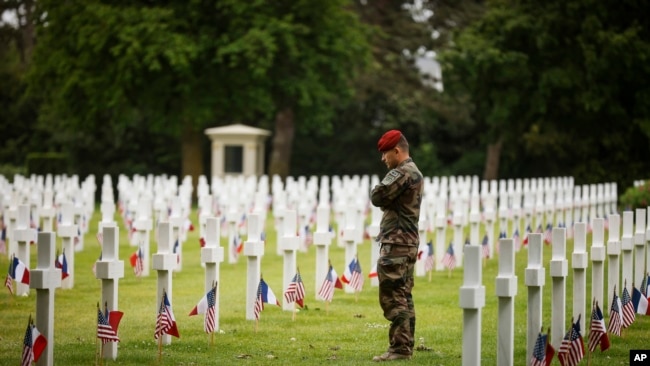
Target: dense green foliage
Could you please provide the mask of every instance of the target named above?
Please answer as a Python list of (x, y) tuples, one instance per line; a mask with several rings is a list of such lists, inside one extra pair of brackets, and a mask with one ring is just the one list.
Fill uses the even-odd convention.
[[(378, 136), (389, 128), (403, 129), (413, 147), (412, 153), (425, 175), (474, 175), (507, 178), (550, 176), (575, 176), (577, 184), (616, 181), (622, 191), (636, 179), (647, 178), (650, 134), (650, 35), (643, 16), (650, 8), (645, 2), (576, 0), (562, 1), (423, 1), (419, 9), (411, 2), (373, 1), (170, 1), (166, 2), (94, 0), (78, 3), (40, 0), (32, 15), (16, 29), (0, 23), (0, 105), (1, 163), (23, 167), (28, 152), (61, 152), (69, 155), (70, 170), (80, 174), (180, 174), (185, 163), (179, 143), (188, 131), (199, 135), (199, 143), (189, 144), (203, 151), (202, 171), (209, 172), (209, 140), (201, 134), (204, 128), (239, 122), (272, 130), (273, 136), (267, 143), (267, 169), (271, 164), (270, 157), (285, 156), (291, 175), (380, 174), (385, 170), (374, 148)], [(416, 62), (434, 51), (442, 65), (444, 91), (430, 88), (431, 76), (421, 74)], [(288, 136), (285, 145), (291, 155), (273, 155), (277, 135)], [(32, 59), (26, 36), (32, 23), (38, 26)], [(0, 11), (35, 3), (27, 0), (1, 1)], [(277, 125), (278, 115), (286, 112), (293, 123)]]

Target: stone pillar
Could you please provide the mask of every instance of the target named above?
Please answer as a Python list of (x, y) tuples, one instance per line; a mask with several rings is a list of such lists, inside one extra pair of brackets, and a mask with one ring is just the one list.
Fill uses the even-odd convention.
[[(641, 282), (646, 274), (645, 264), (646, 260), (645, 248), (646, 242), (645, 238), (646, 230), (646, 209), (636, 209), (636, 229), (634, 237), (634, 259), (635, 257), (633, 284), (640, 288)], [(633, 292), (629, 290), (631, 294)]]
[(586, 272), (588, 261), (588, 256), (586, 250), (586, 222), (575, 223), (574, 232), (574, 250), (572, 254), (573, 281), (573, 311), (572, 318), (577, 320), (580, 315), (587, 319), (586, 312)]
[(42, 335), (47, 339), (48, 343), (43, 353), (37, 363), (38, 366), (49, 366), (53, 365), (53, 356), (55, 344), (54, 339), (54, 311), (55, 289), (61, 287), (61, 269), (55, 268), (54, 264), (56, 247), (55, 242), (55, 235), (51, 232), (42, 232), (38, 234), (38, 256), (36, 269), (32, 270), (30, 274), (30, 288), (36, 289), (36, 326)]
[[(356, 230), (361, 230), (355, 227), (355, 219), (356, 211), (354, 205), (347, 205), (345, 213), (345, 228), (343, 232), (343, 237), (345, 248), (345, 265), (347, 266), (357, 255), (357, 245), (355, 241), (356, 235)], [(344, 284), (344, 291), (347, 293), (354, 293), (355, 289), (348, 284)]]
[[(30, 205), (19, 205), (17, 209), (17, 217), (15, 226), (13, 232), (14, 240), (16, 244), (17, 252), (16, 256), (24, 263), (27, 268), (30, 268), (30, 244), (36, 240), (36, 231), (30, 228), (29, 218), (30, 212)], [(30, 287), (17, 280), (17, 289), (16, 294), (20, 296), (28, 296)]]
[[(296, 252), (300, 246), (300, 238), (296, 235), (297, 215), (295, 210), (286, 210), (285, 212), (283, 234), (281, 241), (277, 244), (282, 248), (284, 254), (283, 259), (283, 293), (286, 291), (292, 279), (296, 272), (297, 264)], [(294, 304), (283, 301), (283, 310), (288, 311), (294, 311)]]
[(42, 232), (49, 232), (53, 231), (53, 220), (56, 215), (56, 211), (53, 205), (53, 193), (51, 189), (46, 189), (43, 193), (43, 205), (40, 214), (42, 218)]
[(466, 264), (464, 267), (464, 282), (460, 290), (459, 298), (460, 306), (463, 310), (462, 354), (462, 366), (481, 366), (481, 310), (485, 304), (485, 288), (482, 283), (481, 246), (470, 245), (465, 247)]
[(134, 234), (136, 236), (135, 241), (140, 249), (141, 247), (143, 258), (142, 257), (143, 266), (141, 276), (145, 277), (149, 276), (150, 268), (150, 232), (153, 226), (152, 221), (152, 200), (143, 196), (139, 201), (135, 219), (133, 225), (136, 230)]
[[(171, 232), (170, 243), (172, 254), (175, 254), (176, 258), (176, 264), (173, 271), (182, 271), (183, 255), (182, 253), (183, 249), (183, 243), (181, 239), (181, 228), (184, 223), (182, 213), (181, 201), (179, 196), (174, 196), (171, 200), (171, 213), (168, 219), (168, 224), (169, 222)], [(160, 293), (159, 299), (161, 299), (163, 294)]]
[[(631, 211), (623, 211), (623, 232), (621, 240), (622, 258), (622, 279), (621, 283), (626, 287), (629, 293), (632, 293), (631, 289), (633, 278), (633, 250), (634, 246), (633, 241), (634, 238), (633, 233), (633, 225), (634, 213)], [(621, 294), (623, 293), (622, 287), (617, 287), (618, 293)]]
[(542, 326), (543, 292), (543, 287), (545, 284), (545, 269), (542, 263), (543, 258), (542, 239), (542, 234), (531, 234), (529, 237), (528, 252), (528, 266), (525, 271), (525, 284), (528, 288), (527, 325), (527, 348), (526, 361), (532, 358), (534, 348), (539, 331)]
[(253, 213), (248, 216), (248, 239), (244, 244), (243, 252), (247, 259), (246, 315), (246, 320), (255, 320), (253, 309), (257, 294), (257, 289), (260, 282), (261, 274), (261, 258), (264, 254), (265, 250), (264, 246), (264, 242), (260, 240), (260, 234), (259, 215)]
[(514, 260), (514, 243), (512, 239), (501, 239), (499, 243), (499, 265), (498, 274), (496, 280), (496, 294), (498, 298), (498, 309), (497, 362), (498, 365), (514, 365), (514, 299), (517, 294), (517, 276), (515, 275)]
[[(110, 310), (118, 310), (118, 283), (119, 279), (124, 277), (124, 262), (119, 259), (119, 232), (116, 226), (110, 226), (106, 223), (102, 232), (103, 240), (102, 259), (96, 262), (96, 278), (101, 279), (102, 287), (102, 304), (106, 304)], [(117, 342), (107, 342), (103, 348), (103, 358), (115, 360), (117, 357)]]
[(204, 233), (205, 237), (205, 246), (201, 250), (201, 261), (205, 266), (205, 293), (211, 290), (213, 282), (217, 284), (215, 299), (215, 330), (219, 331), (219, 319), (220, 287), (218, 283), (220, 279), (220, 264), (224, 259), (224, 248), (219, 244), (220, 233), (219, 218), (209, 216), (206, 220), (206, 225)]
[[(172, 233), (171, 224), (168, 222), (161, 222), (158, 226), (158, 252), (152, 256), (152, 269), (157, 270), (158, 277), (157, 284), (157, 295), (155, 303), (155, 311), (158, 312), (163, 295), (166, 291), (170, 303), (173, 304), (172, 299), (172, 277), (171, 272), (177, 267), (177, 258), (171, 249)], [(162, 334), (162, 344), (166, 345), (171, 344), (171, 335), (167, 334)]]
[[(314, 236), (314, 243), (316, 247), (315, 280), (314, 296), (318, 300), (318, 292), (328, 270), (329, 254), (329, 248), (332, 238), (332, 234), (329, 230), (330, 208), (325, 205), (320, 205), (317, 209), (317, 227)], [(376, 235), (378, 234), (378, 227)]]
[(601, 307), (604, 314), (609, 314), (611, 302), (612, 302), (612, 292), (614, 288), (620, 289), (620, 280), (619, 276), (620, 270), (620, 255), (621, 251), (620, 230), (620, 216), (617, 214), (613, 214), (608, 217), (609, 223), (609, 236), (607, 244), (608, 266), (608, 291), (605, 293), (607, 302)]
[(66, 202), (61, 205), (61, 221), (58, 227), (58, 236), (62, 238), (62, 249), (66, 254), (66, 258), (68, 266), (68, 277), (62, 281), (61, 287), (64, 289), (70, 289), (74, 287), (75, 269), (75, 256), (74, 239), (77, 235), (77, 226), (73, 224), (73, 207), (71, 203)]
[(592, 294), (592, 302), (594, 297), (598, 304), (603, 308), (608, 306), (603, 302), (604, 296), (604, 268), (605, 252), (606, 250), (604, 244), (604, 218), (596, 218), (593, 220), (592, 235), (591, 260), (592, 260), (592, 274), (591, 272), (592, 282), (591, 288)]
[(550, 263), (550, 275), (552, 279), (551, 318), (551, 326), (552, 334), (551, 338), (553, 347), (558, 351), (564, 336), (566, 313), (565, 315), (566, 301), (566, 278), (568, 274), (568, 262), (566, 259), (566, 232), (565, 228), (554, 228), (552, 232), (552, 257)]

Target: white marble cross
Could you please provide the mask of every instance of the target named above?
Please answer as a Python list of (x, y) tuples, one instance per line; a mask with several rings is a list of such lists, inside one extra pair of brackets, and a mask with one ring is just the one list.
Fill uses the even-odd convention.
[[(278, 245), (280, 245), (284, 253), (283, 260), (283, 294), (288, 287), (293, 277), (296, 273), (297, 265), (297, 260), (296, 251), (300, 249), (300, 239), (296, 234), (297, 216), (295, 210), (285, 210), (283, 235)], [(288, 311), (294, 311), (294, 304), (283, 301), (283, 310)]]
[(587, 225), (585, 222), (575, 223), (574, 234), (574, 250), (572, 254), (573, 281), (573, 309), (572, 318), (577, 319), (581, 316), (586, 318), (586, 305), (587, 301), (586, 296), (586, 271), (588, 264), (588, 255), (586, 251), (586, 234)]
[(68, 267), (68, 276), (62, 280), (62, 285), (60, 286), (64, 289), (70, 289), (74, 287), (75, 269), (75, 245), (74, 240), (78, 233), (78, 228), (73, 222), (73, 205), (69, 202), (65, 202), (61, 204), (61, 221), (57, 227), (58, 229), (58, 236), (62, 238), (62, 250), (66, 255), (66, 259)]
[(207, 217), (206, 220), (204, 233), (205, 237), (205, 246), (201, 250), (201, 261), (205, 266), (205, 290), (206, 294), (212, 288), (213, 284), (217, 284), (215, 300), (215, 330), (219, 331), (219, 318), (220, 288), (219, 284), (220, 278), (220, 264), (224, 259), (224, 248), (219, 244), (220, 236), (219, 218), (215, 217)]
[[(607, 302), (603, 304), (611, 304), (612, 298), (613, 297), (612, 292), (614, 288), (620, 289), (620, 278), (619, 280), (620, 266), (621, 243), (620, 234), (620, 216), (617, 214), (613, 214), (608, 217), (609, 225), (609, 236), (607, 244), (608, 266), (608, 289), (606, 296)], [(609, 306), (603, 306), (602, 310), (605, 314), (609, 314)]]
[(315, 289), (314, 294), (317, 300), (318, 298), (318, 292), (328, 270), (329, 252), (329, 248), (333, 235), (329, 230), (330, 209), (327, 203), (321, 203), (317, 209), (317, 226), (314, 235), (314, 243), (316, 247), (315, 280)]
[(566, 258), (566, 232), (565, 228), (553, 228), (552, 235), (552, 257), (550, 263), (550, 276), (552, 280), (551, 301), (552, 301), (551, 310), (551, 328), (552, 334), (551, 338), (553, 347), (558, 350), (564, 336), (565, 322), (566, 316), (565, 312), (566, 304), (566, 278), (568, 274), (568, 262)]
[(604, 265), (606, 249), (604, 245), (604, 218), (596, 218), (593, 220), (592, 243), (591, 249), (592, 271), (591, 275), (592, 277), (592, 286), (591, 284), (592, 298), (603, 307), (607, 307), (603, 301), (604, 297)]
[[(370, 269), (374, 268), (376, 270), (377, 263), (380, 253), (380, 245), (375, 241), (380, 232), (380, 223), (382, 216), (382, 209), (373, 205), (371, 209), (371, 221), (367, 231), (371, 238), (370, 253)], [(327, 268), (327, 260), (325, 260), (321, 267), (317, 267), (317, 274), (320, 274), (316, 284), (316, 292), (317, 292), (324, 279)], [(377, 276), (373, 276), (370, 280), (371, 287), (378, 287), (379, 283)]]
[[(633, 234), (634, 224), (634, 211), (623, 211), (623, 233), (621, 238), (622, 260), (622, 282), (630, 293), (632, 293), (633, 269), (633, 254), (634, 244), (633, 242), (634, 238)], [(619, 294), (623, 292), (619, 285)]]
[(265, 250), (263, 241), (261, 241), (259, 227), (260, 216), (254, 213), (248, 216), (248, 239), (244, 244), (243, 252), (247, 259), (247, 276), (246, 299), (246, 320), (255, 320), (253, 309), (261, 276), (261, 258), (264, 254)]
[(643, 279), (647, 273), (645, 268), (646, 258), (645, 248), (646, 244), (645, 236), (646, 232), (646, 207), (641, 209), (636, 209), (636, 228), (634, 236), (634, 259), (635, 257), (633, 284), (639, 288)]
[(142, 251), (142, 271), (141, 276), (145, 277), (149, 276), (150, 270), (150, 233), (153, 227), (152, 220), (152, 200), (147, 197), (141, 197), (138, 202), (137, 210), (133, 224), (136, 231), (133, 233), (134, 237), (134, 240)]
[(30, 277), (30, 288), (36, 289), (36, 326), (40, 332), (47, 340), (48, 344), (36, 365), (42, 366), (49, 365), (53, 365), (53, 356), (55, 344), (54, 339), (54, 311), (55, 289), (61, 287), (61, 269), (55, 267), (55, 235), (51, 232), (42, 232), (38, 234), (37, 250), (38, 254), (36, 269), (31, 270)]
[[(102, 230), (103, 241), (102, 250), (102, 258), (96, 262), (96, 278), (101, 279), (102, 289), (101, 303), (107, 305), (109, 310), (113, 311), (118, 310), (118, 283), (119, 279), (124, 277), (124, 261), (119, 260), (119, 241), (118, 243), (119, 234), (117, 226), (105, 224)], [(116, 342), (109, 342), (103, 346), (103, 358), (116, 360), (118, 351)]]
[[(356, 209), (354, 205), (350, 204), (351, 205), (346, 206), (345, 213), (345, 228), (343, 231), (343, 237), (345, 248), (345, 266), (348, 266), (357, 255), (356, 230), (361, 230), (356, 227)], [(355, 291), (354, 287), (351, 286), (347, 283), (344, 287), (344, 291), (347, 293), (354, 293)]]
[(56, 215), (56, 211), (53, 205), (53, 191), (46, 188), (43, 193), (43, 204), (41, 208), (40, 214), (43, 220), (42, 223), (42, 232), (49, 232), (53, 230), (53, 221)]
[[(172, 251), (172, 230), (170, 222), (161, 222), (158, 226), (158, 252), (152, 256), (152, 269), (156, 270), (158, 275), (157, 288), (157, 295), (155, 305), (156, 313), (159, 309), (161, 300), (165, 291), (172, 306), (172, 276), (171, 272), (177, 267), (177, 257)], [(171, 344), (171, 336), (165, 333), (162, 337), (162, 344), (166, 345)]]
[[(30, 228), (29, 220), (30, 210), (30, 205), (19, 205), (17, 211), (17, 218), (14, 230), (14, 241), (16, 242), (17, 250), (16, 255), (25, 265), (28, 269), (30, 266), (30, 244), (36, 241), (36, 233), (35, 229)], [(29, 293), (29, 285), (24, 284), (17, 280), (17, 289), (16, 294), (20, 296), (27, 296)]]
[(481, 247), (476, 245), (465, 246), (465, 256), (466, 264), (464, 267), (464, 280), (463, 285), (460, 289), (459, 300), (460, 306), (463, 310), (462, 354), (462, 366), (481, 366), (481, 313), (482, 309), (485, 305), (485, 287), (482, 283)]
[(526, 360), (532, 359), (532, 355), (539, 331), (542, 326), (543, 288), (545, 284), (545, 269), (542, 263), (543, 256), (542, 241), (542, 234), (537, 233), (529, 235), (528, 254), (528, 266), (525, 270), (525, 284), (528, 288), (527, 323), (527, 353)]
[(499, 299), (498, 307), (497, 355), (497, 365), (514, 365), (514, 311), (515, 297), (517, 294), (517, 277), (515, 274), (515, 267), (514, 244), (512, 239), (501, 239), (499, 245), (499, 257), (498, 274), (496, 280), (496, 294)]

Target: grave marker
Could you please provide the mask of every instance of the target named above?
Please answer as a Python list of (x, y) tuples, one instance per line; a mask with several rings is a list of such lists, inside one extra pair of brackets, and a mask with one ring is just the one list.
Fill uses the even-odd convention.
[[(613, 214), (608, 217), (609, 223), (609, 236), (607, 245), (608, 265), (608, 291), (606, 292), (607, 300), (606, 304), (611, 304), (613, 295), (612, 292), (614, 288), (620, 289), (620, 280), (619, 276), (620, 270), (620, 255), (621, 251), (620, 230), (620, 216), (617, 214)], [(608, 314), (610, 306), (603, 306), (602, 311)]]
[(566, 230), (563, 228), (553, 228), (552, 235), (552, 258), (550, 262), (550, 274), (552, 281), (551, 315), (552, 344), (555, 349), (558, 350), (562, 341), (564, 334), (566, 316), (565, 312), (566, 300), (566, 278), (568, 274), (568, 262), (566, 259)]
[(463, 310), (462, 354), (462, 366), (481, 366), (481, 310), (485, 305), (485, 288), (482, 284), (481, 248), (477, 245), (465, 246), (466, 265), (464, 267), (464, 280), (463, 285), (460, 289), (459, 300), (460, 306)]
[(68, 276), (62, 280), (61, 288), (66, 289), (70, 289), (74, 287), (75, 269), (75, 245), (74, 240), (78, 233), (77, 226), (73, 224), (73, 205), (69, 202), (65, 202), (61, 204), (61, 221), (58, 226), (58, 235), (62, 240), (62, 249), (66, 254), (66, 258), (68, 266)]
[(37, 248), (38, 256), (36, 269), (32, 270), (30, 274), (30, 288), (36, 289), (36, 326), (42, 335), (47, 339), (48, 343), (43, 353), (36, 364), (39, 366), (49, 366), (53, 365), (53, 356), (55, 344), (54, 331), (54, 320), (55, 316), (54, 311), (55, 289), (61, 287), (61, 269), (55, 268), (55, 236), (53, 232), (42, 232), (38, 234)]
[[(166, 291), (170, 303), (173, 304), (172, 299), (172, 277), (171, 273), (177, 266), (177, 256), (171, 251), (172, 231), (170, 222), (161, 222), (158, 226), (158, 252), (152, 256), (152, 269), (157, 270), (158, 277), (157, 284), (157, 295), (155, 301), (155, 311), (158, 312), (160, 305), (160, 301)], [(161, 343), (165, 345), (171, 344), (171, 335), (167, 334), (163, 334)]]
[(246, 320), (255, 320), (254, 309), (254, 305), (257, 294), (257, 290), (261, 276), (261, 258), (264, 254), (265, 250), (264, 246), (264, 242), (260, 240), (259, 223), (259, 215), (255, 214), (251, 214), (248, 218), (248, 239), (244, 244), (243, 252), (247, 259), (246, 315)]
[(527, 325), (527, 353), (526, 360), (531, 360), (539, 330), (542, 326), (543, 290), (545, 283), (545, 269), (542, 263), (543, 258), (542, 239), (542, 235), (538, 233), (529, 235), (528, 256), (528, 266), (525, 271), (525, 284), (528, 288)]
[[(96, 278), (101, 279), (102, 289), (101, 303), (106, 304), (109, 310), (113, 311), (118, 310), (118, 283), (119, 279), (124, 277), (124, 262), (119, 259), (119, 232), (116, 225), (110, 226), (107, 223), (102, 230), (103, 241), (102, 250), (102, 258), (96, 262)], [(103, 351), (102, 358), (116, 360), (118, 352), (116, 342), (108, 342), (102, 347)]]
[(205, 227), (205, 246), (201, 250), (201, 261), (205, 266), (205, 292), (207, 293), (216, 282), (217, 285), (215, 297), (215, 330), (219, 330), (219, 302), (220, 287), (218, 284), (220, 280), (220, 264), (224, 259), (224, 248), (219, 244), (220, 236), (219, 218), (215, 217), (207, 217)]
[(514, 244), (512, 239), (501, 239), (499, 243), (499, 262), (498, 275), (496, 279), (496, 294), (498, 298), (498, 314), (497, 353), (497, 365), (514, 365), (514, 298), (517, 294), (517, 276), (515, 275), (514, 258)]
[[(13, 232), (17, 250), (16, 255), (25, 265), (28, 269), (30, 266), (30, 244), (36, 241), (36, 231), (30, 227), (29, 221), (30, 209), (30, 205), (18, 205), (17, 210), (17, 217), (15, 226)], [(17, 281), (17, 287), (16, 294), (20, 296), (28, 296), (30, 286), (19, 281)]]

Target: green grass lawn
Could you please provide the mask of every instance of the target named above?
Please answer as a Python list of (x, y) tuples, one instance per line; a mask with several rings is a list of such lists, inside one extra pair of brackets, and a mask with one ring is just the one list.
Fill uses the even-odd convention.
[[(199, 229), (189, 234), (183, 250), (184, 257), (183, 272), (173, 273), (173, 292), (172, 305), (181, 337), (163, 348), (162, 363), (170, 365), (284, 365), (291, 364), (314, 365), (352, 365), (370, 363), (372, 356), (383, 353), (387, 346), (388, 323), (383, 317), (378, 304), (377, 289), (367, 280), (363, 290), (357, 297), (337, 289), (327, 312), (323, 302), (315, 300), (314, 266), (315, 248), (298, 255), (297, 260), (306, 289), (306, 308), (301, 310), (293, 322), (291, 313), (267, 304), (263, 312), (256, 333), (254, 321), (245, 321), (246, 257), (241, 256), (236, 264), (221, 263), (219, 334), (214, 334), (214, 343), (210, 345), (210, 338), (203, 330), (203, 315), (189, 317), (188, 314), (204, 294), (204, 270), (200, 264)], [(85, 250), (75, 254), (76, 267), (74, 290), (57, 289), (55, 299), (55, 339), (48, 342), (54, 345), (54, 360), (56, 365), (91, 365), (95, 363), (96, 345), (96, 304), (101, 298), (101, 283), (92, 274), (92, 265), (101, 251), (95, 237), (99, 213), (95, 212), (91, 221), (91, 229), (85, 238)], [(446, 271), (434, 272), (430, 282), (428, 277), (418, 277), (413, 291), (417, 316), (416, 344), (423, 344), (426, 350), (416, 351), (410, 363), (426, 365), (460, 365), (462, 358), (462, 311), (458, 298), (463, 275), (461, 268), (456, 268), (449, 277)], [(107, 360), (104, 364), (137, 365), (158, 365), (158, 344), (153, 337), (158, 306), (156, 270), (147, 278), (135, 278), (127, 259), (136, 248), (129, 245), (126, 231), (120, 227), (120, 258), (125, 261), (125, 277), (119, 281), (119, 310), (125, 312), (119, 330), (120, 341), (117, 361)], [(17, 365), (20, 361), (24, 332), (29, 315), (35, 313), (35, 289), (26, 297), (14, 297), (5, 288), (0, 293), (0, 365)], [(486, 306), (482, 309), (481, 356), (483, 365), (496, 365), (497, 325), (497, 298), (494, 290), (499, 261), (492, 259), (483, 267), (483, 282), (486, 288)], [(629, 365), (629, 349), (650, 349), (648, 338), (649, 317), (641, 317), (619, 337), (611, 336), (611, 348), (603, 353), (597, 352), (591, 358), (591, 365)], [(524, 270), (527, 265), (527, 251), (523, 250), (516, 254), (516, 271), (519, 286), (515, 302), (515, 365), (526, 365), (527, 288), (524, 284)], [(282, 298), (282, 257), (276, 255), (276, 235), (270, 218), (267, 223), (266, 253), (262, 260), (262, 270), (265, 279), (278, 298)], [(550, 246), (544, 246), (544, 262), (546, 269), (546, 284), (544, 288), (543, 323), (545, 328), (550, 326), (551, 279), (549, 275)], [(337, 271), (343, 273), (345, 251), (334, 242), (330, 248), (330, 258)], [(371, 242), (366, 241), (358, 247), (362, 268), (368, 274)], [(570, 261), (567, 282), (567, 314), (572, 310), (572, 270)], [(0, 260), (0, 269), (8, 268), (8, 259), (4, 254)], [(591, 275), (587, 269), (587, 299), (590, 295)], [(32, 247), (32, 268), (36, 264), (35, 247)], [(573, 242), (569, 239), (566, 252), (572, 252)], [(194, 225), (199, 228), (195, 211), (192, 215)], [(589, 324), (583, 315), (582, 330)], [(152, 254), (157, 245), (152, 242)], [(556, 357), (552, 364), (560, 365)]]

